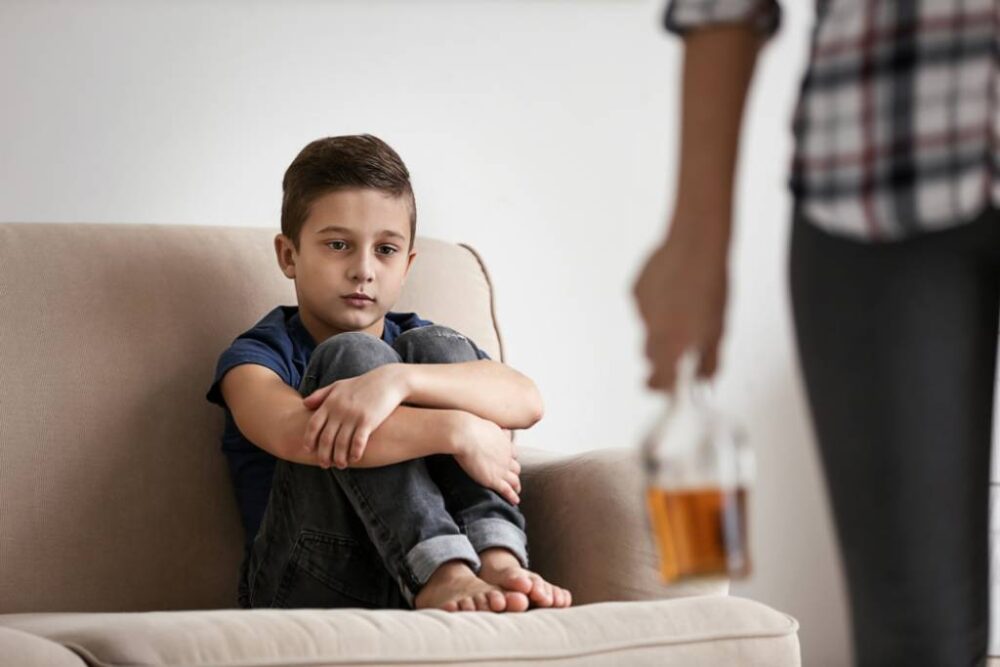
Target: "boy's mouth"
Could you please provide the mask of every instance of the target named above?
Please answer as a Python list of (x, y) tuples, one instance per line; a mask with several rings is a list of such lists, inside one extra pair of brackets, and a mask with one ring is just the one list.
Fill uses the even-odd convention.
[(361, 293), (354, 293), (341, 297), (351, 305), (357, 307), (365, 307), (375, 302), (374, 298), (368, 295)]

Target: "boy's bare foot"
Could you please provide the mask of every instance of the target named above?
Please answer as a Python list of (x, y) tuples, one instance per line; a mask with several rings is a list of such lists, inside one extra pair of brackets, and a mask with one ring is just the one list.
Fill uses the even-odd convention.
[(533, 607), (569, 607), (572, 603), (572, 595), (569, 590), (551, 584), (536, 573), (521, 567), (519, 560), (507, 548), (497, 547), (483, 550), (479, 554), (482, 564), (478, 577), (484, 581), (501, 587), (510, 591), (516, 591), (527, 595)]
[(463, 560), (453, 560), (442, 564), (432, 575), (414, 599), (415, 609), (438, 608), (448, 611), (521, 611), (528, 606), (528, 600), (524, 594), (512, 591), (504, 591), (497, 585), (490, 584), (479, 578)]

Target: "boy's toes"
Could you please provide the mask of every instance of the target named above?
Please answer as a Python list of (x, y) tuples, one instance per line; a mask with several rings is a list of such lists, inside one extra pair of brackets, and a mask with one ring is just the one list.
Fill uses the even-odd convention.
[(488, 597), (486, 592), (482, 592), (474, 594), (474, 600), (475, 606), (477, 611), (491, 611), (490, 604)]
[(532, 601), (539, 606), (551, 606), (553, 603), (553, 598), (552, 585), (536, 574), (533, 578), (534, 584), (530, 596)]
[(460, 610), (465, 611), (476, 611), (476, 606), (474, 600), (470, 597), (463, 597), (458, 602)]
[(503, 594), (506, 605), (506, 611), (513, 612), (522, 612), (527, 610), (530, 604), (528, 596), (524, 593), (513, 591), (508, 591)]
[(502, 591), (496, 590), (492, 590), (487, 593), (488, 603), (488, 609), (495, 612), (503, 611), (507, 609), (507, 599)]
[(526, 594), (530, 593), (534, 585), (532, 578), (523, 572), (514, 571), (507, 575), (503, 581), (502, 586), (506, 589)]

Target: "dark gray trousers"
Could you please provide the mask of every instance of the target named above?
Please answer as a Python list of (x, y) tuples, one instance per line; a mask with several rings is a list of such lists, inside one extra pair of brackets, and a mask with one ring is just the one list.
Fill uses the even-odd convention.
[(993, 406), (1000, 298), (1000, 211), (991, 207), (970, 224), (879, 245), (844, 239), (817, 228), (797, 210), (794, 215), (789, 262), (790, 289), (798, 351), (849, 590), (855, 660), (858, 665), (964, 666), (982, 664), (987, 650), (989, 622), (988, 512)]

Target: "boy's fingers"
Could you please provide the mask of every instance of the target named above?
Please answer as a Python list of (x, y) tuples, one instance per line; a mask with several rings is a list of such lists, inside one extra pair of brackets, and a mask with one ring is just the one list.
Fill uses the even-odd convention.
[(320, 440), (317, 453), (322, 466), (329, 469), (333, 462), (333, 450), (335, 438), (341, 426), (339, 423), (330, 421), (326, 426), (320, 436)]
[(326, 415), (319, 411), (308, 420), (304, 436), (305, 440), (305, 446), (308, 451), (316, 450), (317, 446), (317, 437), (322, 428), (325, 423)]
[(335, 464), (340, 468), (346, 468), (348, 464), (348, 458), (355, 429), (354, 424), (343, 424), (340, 429), (335, 440), (333, 453)]
[(502, 485), (503, 489), (503, 494), (506, 499), (513, 504), (519, 504), (520, 500), (519, 496), (513, 489), (510, 484), (505, 481)]
[(367, 442), (369, 436), (366, 430), (361, 427), (358, 427), (355, 432), (354, 436), (352, 440), (350, 455), (350, 460), (353, 462), (360, 460), (362, 458)]
[(325, 397), (332, 390), (333, 384), (318, 388), (310, 394), (304, 398), (305, 401), (309, 401), (311, 402)]
[(507, 481), (512, 487), (514, 491), (519, 493), (521, 490), (521, 486), (519, 478), (514, 472), (509, 473)]

